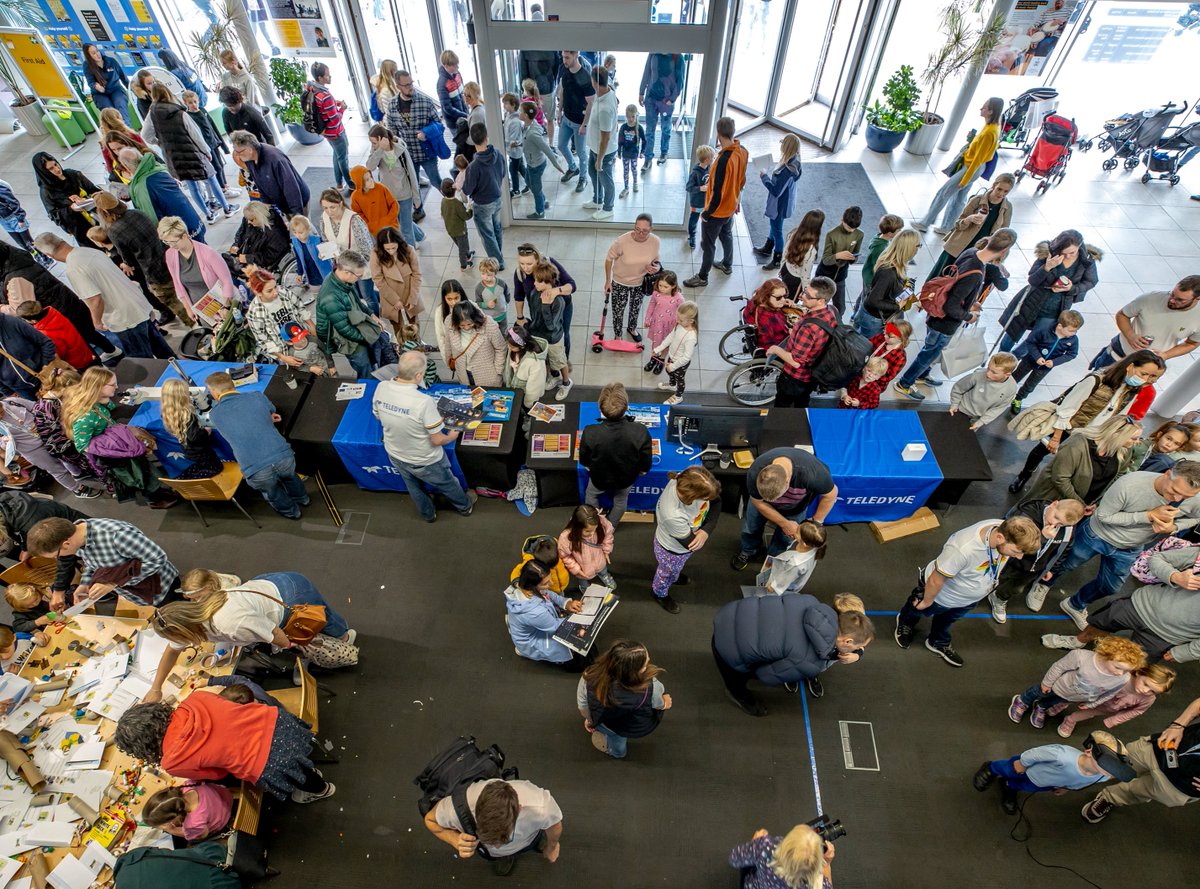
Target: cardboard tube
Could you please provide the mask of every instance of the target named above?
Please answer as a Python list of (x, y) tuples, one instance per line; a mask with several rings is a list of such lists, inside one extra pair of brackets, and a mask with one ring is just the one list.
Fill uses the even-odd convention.
[(47, 781), (11, 732), (5, 731), (0, 731), (0, 755), (26, 782), (35, 793), (39, 793), (45, 788)]
[(99, 813), (86, 804), (79, 796), (73, 796), (67, 803), (72, 810), (90, 824), (95, 822), (99, 817)]
[(46, 682), (35, 684), (33, 691), (35, 693), (39, 693), (57, 690), (69, 687), (70, 683), (69, 679), (64, 678), (52, 680)]
[(36, 852), (27, 859), (26, 864), (31, 878), (34, 889), (47, 889), (48, 876), (49, 872), (48, 864), (45, 857), (41, 851)]

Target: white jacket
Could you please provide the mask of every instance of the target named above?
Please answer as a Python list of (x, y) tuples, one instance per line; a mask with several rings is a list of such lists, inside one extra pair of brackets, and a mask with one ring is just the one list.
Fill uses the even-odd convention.
[(677, 325), (654, 352), (666, 358), (666, 370), (671, 371), (688, 364), (692, 359), (698, 339), (697, 331)]

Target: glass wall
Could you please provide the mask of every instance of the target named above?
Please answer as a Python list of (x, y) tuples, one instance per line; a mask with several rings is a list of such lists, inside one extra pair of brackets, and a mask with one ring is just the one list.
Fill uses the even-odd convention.
[[(595, 0), (491, 0), (489, 9), (492, 21), (588, 21), (596, 16)], [(709, 0), (649, 0), (649, 22), (661, 24), (707, 24)], [(606, 12), (613, 15), (613, 7), (619, 3), (624, 8), (618, 14), (624, 20), (644, 22), (647, 0), (608, 0), (609, 6)]]

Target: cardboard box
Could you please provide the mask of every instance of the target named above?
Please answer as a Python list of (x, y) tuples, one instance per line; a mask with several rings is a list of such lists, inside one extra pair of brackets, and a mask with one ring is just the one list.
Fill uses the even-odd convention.
[(909, 517), (894, 521), (869, 523), (872, 532), (880, 543), (885, 543), (925, 531), (938, 528), (940, 524), (935, 514), (928, 507), (921, 507)]

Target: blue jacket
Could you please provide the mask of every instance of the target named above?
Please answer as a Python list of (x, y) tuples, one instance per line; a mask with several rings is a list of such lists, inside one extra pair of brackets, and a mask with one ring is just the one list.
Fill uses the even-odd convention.
[(707, 182), (710, 170), (697, 163), (693, 167), (686, 182), (685, 188), (688, 195), (690, 208), (696, 210), (702, 210), (705, 204), (705, 186)]
[[(101, 54), (101, 63), (105, 77), (104, 81), (101, 85), (105, 88), (103, 95), (110, 97), (120, 92), (126, 92), (129, 82), (128, 77), (119, 63), (112, 56)], [(97, 95), (90, 72), (87, 72), (87, 81), (93, 95)]]
[(452, 76), (439, 64), (438, 73), (437, 91), (444, 120), (448, 128), (453, 131), (458, 121), (467, 118), (469, 113), (462, 95), (462, 88), (465, 83), (464, 79), (459, 81), (459, 88), (453, 96), (449, 90), (449, 82)]
[(271, 417), (275, 407), (262, 392), (235, 392), (224, 395), (210, 410), (210, 424), (229, 444), (244, 476), (248, 477), (274, 463), (293, 455), (291, 447), (278, 431)]
[(26, 214), (8, 182), (0, 179), (0, 227), (9, 232), (17, 232), (26, 231), (29, 227)]
[(735, 670), (754, 674), (765, 685), (776, 686), (815, 677), (836, 657), (837, 613), (808, 594), (785, 594), (780, 596), (752, 597), (729, 602), (718, 611), (714, 618), (713, 644), (721, 659)]
[(509, 632), (518, 654), (529, 659), (563, 663), (571, 659), (573, 653), (560, 642), (552, 638), (562, 621), (558, 609), (565, 609), (566, 599), (558, 594), (548, 590), (546, 598), (536, 595), (528, 597), (513, 584), (505, 592)]
[(333, 270), (333, 265), (332, 261), (319, 258), (317, 254), (317, 246), (320, 242), (319, 236), (314, 233), (310, 233), (308, 240), (303, 242), (293, 235), (291, 239), (294, 255), (308, 285), (319, 287)]
[(1020, 359), (1035, 361), (1039, 357), (1052, 360), (1056, 366), (1072, 360), (1078, 356), (1078, 336), (1058, 338), (1052, 329), (1035, 329), (1028, 338), (1015, 349), (1013, 354)]
[(21, 362), (36, 372), (54, 359), (55, 347), (53, 341), (24, 320), (9, 314), (0, 314), (0, 346), (13, 357), (0, 356), (0, 394), (5, 395), (16, 393), (28, 398), (35, 398), (41, 385), (37, 377), (20, 368), (12, 359)]
[(276, 147), (264, 144), (259, 147), (258, 161), (245, 161), (251, 177), (259, 191), (261, 201), (276, 207), (287, 216), (307, 213), (310, 194), (308, 185), (284, 153)]
[(159, 172), (152, 174), (147, 181), (155, 215), (158, 220), (168, 216), (179, 216), (187, 227), (190, 236), (194, 239), (204, 242), (206, 227), (204, 220), (197, 211), (194, 204), (185, 194), (177, 181), (164, 169)]
[(793, 158), (788, 164), (779, 166), (762, 181), (768, 193), (765, 205), (764, 215), (769, 219), (787, 219), (792, 215), (794, 208), (794, 200), (795, 184), (802, 174), (801, 164), (799, 158)]

